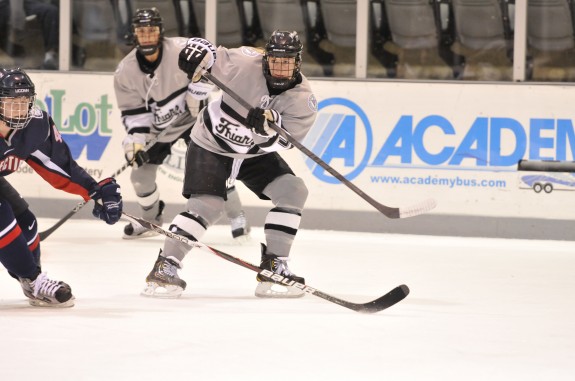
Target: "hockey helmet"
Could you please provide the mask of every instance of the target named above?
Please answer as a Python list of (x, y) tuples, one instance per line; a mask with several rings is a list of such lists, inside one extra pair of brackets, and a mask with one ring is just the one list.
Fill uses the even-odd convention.
[(32, 81), (26, 73), (21, 69), (8, 69), (0, 68), (0, 120), (6, 123), (7, 126), (12, 129), (24, 129), (28, 124), (32, 115), (32, 110), (35, 100), (35, 87)]
[[(164, 34), (163, 21), (161, 16), (156, 7), (149, 8), (137, 9), (132, 19), (131, 30), (134, 42), (139, 52), (144, 55), (151, 55), (157, 52), (158, 49), (162, 42)], [(157, 42), (143, 44), (139, 41), (136, 33), (136, 29), (142, 27), (159, 27), (159, 36)]]
[[(301, 70), (302, 54), (303, 46), (296, 31), (281, 31), (277, 30), (273, 32), (265, 46), (265, 51), (263, 59), (263, 73), (270, 87), (281, 90), (289, 88), (297, 79)], [(280, 58), (287, 58), (295, 58), (294, 66), (286, 65), (281, 65), (281, 69), (274, 65), (274, 72), (280, 71), (282, 75), (273, 75), (270, 66), (270, 61)]]

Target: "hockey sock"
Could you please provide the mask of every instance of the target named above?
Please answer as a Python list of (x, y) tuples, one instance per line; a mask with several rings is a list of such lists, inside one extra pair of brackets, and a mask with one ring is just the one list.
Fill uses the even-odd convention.
[[(217, 222), (221, 217), (223, 213), (223, 207), (224, 201), (222, 197), (203, 195), (199, 195), (190, 197), (186, 205), (187, 211), (181, 213), (174, 218), (169, 228), (170, 231), (184, 236), (189, 239), (194, 241), (201, 240), (209, 226)], [(173, 256), (182, 262), (186, 254), (191, 250), (190, 246), (176, 240), (165, 240), (164, 249), (164, 256)]]
[(301, 219), (301, 214), (296, 211), (277, 207), (270, 210), (266, 217), (264, 229), (269, 252), (281, 257), (288, 257), (293, 241), (298, 230)]
[[(202, 238), (207, 228), (207, 223), (200, 218), (187, 212), (182, 212), (174, 218), (169, 228), (169, 231), (183, 236), (192, 241), (197, 241)], [(167, 239), (164, 244), (164, 256), (172, 256), (176, 258), (181, 262), (191, 249), (191, 246), (176, 240)]]

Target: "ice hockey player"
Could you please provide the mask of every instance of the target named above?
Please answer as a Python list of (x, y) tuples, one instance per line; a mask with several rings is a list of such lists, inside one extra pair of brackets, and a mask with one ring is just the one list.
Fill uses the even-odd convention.
[[(160, 193), (156, 181), (158, 168), (170, 153), (172, 146), (181, 138), (188, 142), (191, 129), (198, 113), (200, 102), (210, 95), (213, 85), (202, 82), (192, 84), (183, 72), (178, 69), (178, 55), (188, 39), (180, 37), (165, 37), (161, 15), (156, 8), (137, 9), (132, 19), (131, 31), (135, 48), (120, 62), (114, 76), (114, 84), (117, 101), (127, 135), (123, 141), (123, 146), (126, 159), (132, 164), (131, 179), (144, 220), (160, 225), (163, 223), (162, 215), (165, 204), (160, 198)], [(232, 228), (232, 236), (240, 241), (248, 239), (250, 228), (243, 210), (237, 190), (233, 186), (228, 189), (226, 212)], [(128, 239), (144, 237), (157, 234), (130, 222), (124, 229), (124, 238)], [(146, 151), (142, 150), (145, 145), (165, 130), (164, 134)]]
[[(261, 245), (261, 267), (291, 278), (303, 284), (305, 279), (291, 273), (287, 263), (293, 241), (298, 230), (308, 191), (302, 179), (296, 176), (278, 152), (292, 148), (291, 144), (270, 127), (271, 122), (285, 130), (300, 142), (314, 123), (317, 112), (317, 102), (305, 77), (300, 71), (302, 60), (302, 44), (296, 32), (274, 31), (263, 51), (247, 47), (231, 49), (216, 47), (203, 38), (191, 38), (179, 55), (179, 66), (195, 83), (206, 70), (249, 103), (257, 106), (247, 111), (224, 91), (223, 97), (212, 101), (202, 110), (192, 131), (192, 141), (188, 147), (183, 193), (187, 199), (186, 210), (175, 217), (169, 230), (192, 240), (201, 240), (206, 230), (220, 218), (226, 194), (226, 180), (230, 177), (242, 182), (262, 200), (270, 200), (274, 205), (265, 218), (264, 228), (266, 244)], [(152, 269), (146, 279), (147, 283), (142, 295), (160, 297), (178, 297), (186, 287), (186, 282), (180, 278), (177, 272), (191, 247), (168, 237)], [(259, 277), (255, 293), (259, 297), (299, 297), (304, 293), (296, 287), (282, 287)]]
[(32, 306), (61, 307), (70, 307), (74, 305), (74, 297), (68, 284), (48, 278), (42, 271), (40, 260), (41, 255), (37, 221), (27, 203), (4, 177), (16, 171), (22, 162), (26, 162), (45, 180), (55, 188), (81, 196), (86, 201), (91, 199), (96, 201), (92, 214), (110, 224), (115, 224), (122, 214), (122, 201), (119, 185), (111, 178), (104, 179), (98, 183), (73, 160), (69, 148), (63, 140), (50, 116), (34, 106), (35, 98), (35, 86), (24, 70), (0, 68), (0, 261), (12, 277), (18, 279), (25, 295)]

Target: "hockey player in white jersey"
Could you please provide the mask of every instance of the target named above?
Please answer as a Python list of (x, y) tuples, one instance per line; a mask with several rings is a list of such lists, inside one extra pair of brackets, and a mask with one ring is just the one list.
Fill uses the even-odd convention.
[[(305, 279), (290, 272), (287, 261), (293, 241), (297, 232), (308, 191), (302, 179), (296, 176), (278, 153), (293, 146), (268, 126), (272, 122), (289, 132), (296, 140), (301, 141), (314, 123), (317, 111), (317, 103), (306, 77), (300, 73), (302, 45), (296, 32), (274, 31), (263, 51), (248, 47), (233, 48), (215, 47), (205, 39), (191, 38), (179, 56), (179, 67), (196, 82), (206, 70), (249, 103), (258, 107), (247, 110), (224, 92), (223, 97), (212, 101), (202, 110), (192, 131), (192, 140), (188, 148), (183, 193), (188, 199), (186, 210), (175, 217), (169, 229), (192, 240), (201, 240), (206, 230), (221, 217), (226, 193), (226, 180), (230, 177), (242, 182), (262, 200), (271, 200), (273, 206), (266, 216), (264, 227), (266, 244), (261, 245), (261, 267), (291, 278), (303, 284)], [(178, 297), (186, 287), (186, 282), (179, 277), (177, 272), (191, 247), (173, 239), (167, 238), (152, 270), (146, 279), (147, 283), (142, 295), (161, 297)], [(259, 297), (303, 297), (303, 292), (295, 287), (285, 287), (266, 281), (258, 276), (255, 294)]]
[[(137, 9), (132, 19), (131, 31), (136, 48), (129, 53), (119, 64), (114, 76), (114, 87), (118, 105), (127, 134), (123, 142), (126, 159), (132, 164), (131, 180), (142, 212), (142, 217), (151, 222), (161, 225), (163, 221), (162, 214), (165, 204), (160, 198), (160, 192), (156, 183), (157, 170), (171, 152), (171, 146), (182, 137), (188, 144), (190, 131), (194, 123), (202, 100), (207, 98), (214, 86), (203, 82), (191, 83), (183, 72), (178, 69), (178, 53), (185, 47), (187, 39), (180, 37), (165, 38), (161, 15), (156, 8)], [(233, 237), (241, 240), (249, 237), (249, 227), (238, 194), (235, 187), (229, 187), (226, 205), (226, 214), (230, 221)], [(124, 239), (139, 238), (155, 234), (138, 225), (130, 223), (124, 227)], [(166, 130), (149, 150), (143, 151), (144, 145)]]

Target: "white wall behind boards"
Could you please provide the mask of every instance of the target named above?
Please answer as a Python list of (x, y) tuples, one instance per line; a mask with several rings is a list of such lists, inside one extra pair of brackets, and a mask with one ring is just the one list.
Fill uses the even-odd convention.
[[(575, 133), (573, 126), (575, 87), (561, 85), (449, 83), (365, 82), (314, 80), (312, 84), (319, 107), (318, 118), (305, 142), (306, 146), (373, 198), (389, 206), (407, 206), (432, 196), (439, 204), (432, 214), (477, 217), (513, 217), (571, 221), (573, 215), (575, 178), (571, 173), (550, 174), (517, 172), (517, 163), (520, 159), (574, 161)], [(36, 85), (38, 103), (51, 113), (79, 163), (98, 179), (114, 173), (124, 162), (121, 142), (125, 134), (115, 104), (112, 74), (30, 73)], [(283, 155), (298, 175), (304, 178), (310, 191), (307, 209), (370, 212), (372, 207), (295, 149)], [(171, 203), (183, 204), (180, 193), (185, 146), (178, 144), (158, 175), (162, 198)], [(78, 199), (45, 186), (42, 179), (23, 166), (18, 173), (7, 178), (25, 197), (55, 199)], [(128, 170), (118, 178), (126, 201), (135, 201)], [(246, 206), (268, 206), (240, 187), (241, 196)], [(550, 193), (532, 191), (534, 181), (553, 185)]]

